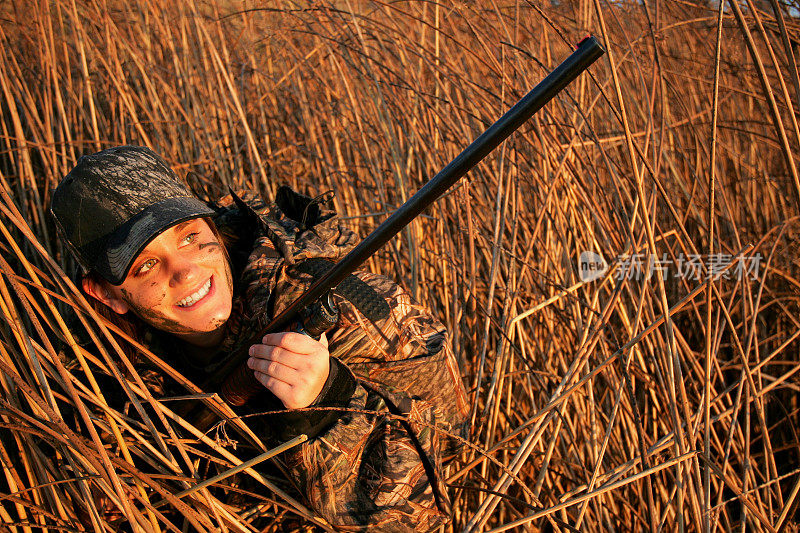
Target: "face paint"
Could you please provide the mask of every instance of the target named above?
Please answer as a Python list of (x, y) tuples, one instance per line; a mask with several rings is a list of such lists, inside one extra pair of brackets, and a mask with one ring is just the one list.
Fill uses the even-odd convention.
[(219, 249), (221, 247), (220, 243), (216, 242), (208, 242), (199, 245), (199, 250), (203, 250), (210, 247)]
[(219, 339), (232, 309), (233, 285), (232, 274), (221, 244), (217, 241), (211, 228), (204, 219), (195, 219), (167, 229), (156, 237), (136, 259), (122, 285), (109, 287), (115, 296), (124, 301), (133, 313), (155, 328), (175, 335), (193, 344), (204, 346)]
[(135, 305), (131, 305), (131, 311), (135, 313), (140, 318), (152, 326), (159, 330), (175, 334), (186, 334), (193, 333), (193, 331), (187, 328), (182, 324), (175, 320), (164, 316), (150, 309), (142, 307), (139, 307)]

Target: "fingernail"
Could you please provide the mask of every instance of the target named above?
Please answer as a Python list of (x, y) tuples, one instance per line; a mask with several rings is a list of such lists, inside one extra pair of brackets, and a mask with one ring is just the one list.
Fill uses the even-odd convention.
[(249, 355), (251, 355), (252, 357), (254, 350), (254, 346), (251, 346), (248, 351)]
[(252, 368), (254, 360), (254, 358), (250, 357), (247, 361), (247, 363), (248, 367)]

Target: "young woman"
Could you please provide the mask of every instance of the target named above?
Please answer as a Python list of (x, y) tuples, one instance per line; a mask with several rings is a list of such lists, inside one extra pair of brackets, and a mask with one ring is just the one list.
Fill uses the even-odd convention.
[[(339, 259), (354, 245), (356, 238), (309, 198), (282, 188), (276, 203), (268, 206), (253, 194), (231, 195), (210, 206), (194, 197), (177, 179), (165, 161), (145, 147), (123, 146), (82, 157), (54, 192), (51, 210), (60, 234), (84, 269), (82, 288), (108, 315), (125, 321), (145, 343), (197, 384), (208, 383), (230, 355), (280, 309), (292, 302), (313, 279), (313, 261)], [(280, 457), (292, 481), (316, 511), (336, 527), (426, 531), (448, 520), (449, 502), (440, 474), (443, 460), (455, 453), (457, 443), (447, 434), (463, 434), (467, 413), (466, 396), (442, 326), (395, 284), (383, 276), (359, 273), (358, 279), (387, 310), (383, 314), (335, 293), (341, 316), (337, 327), (319, 341), (295, 332), (274, 333), (249, 346), (249, 365), (265, 391), (249, 412), (284, 410), (279, 419), (266, 417), (259, 427), (266, 439), (283, 440), (303, 432), (311, 439)], [(175, 385), (161, 375), (155, 393), (167, 394)], [(293, 411), (307, 406), (324, 409)]]

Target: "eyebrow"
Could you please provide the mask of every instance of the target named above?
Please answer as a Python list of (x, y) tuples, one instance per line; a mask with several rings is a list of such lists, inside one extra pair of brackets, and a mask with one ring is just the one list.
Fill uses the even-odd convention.
[(181, 230), (186, 226), (197, 220), (193, 218), (179, 223), (174, 226), (177, 231)]

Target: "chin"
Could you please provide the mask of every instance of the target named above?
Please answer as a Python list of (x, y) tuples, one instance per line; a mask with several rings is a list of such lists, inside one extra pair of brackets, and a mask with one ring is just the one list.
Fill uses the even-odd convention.
[(230, 317), (231, 311), (230, 305), (227, 309), (225, 309), (211, 317), (207, 324), (205, 331), (208, 332), (214, 332), (225, 326), (225, 325)]

